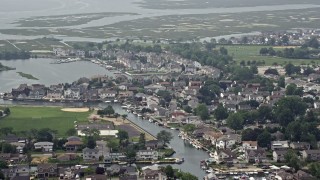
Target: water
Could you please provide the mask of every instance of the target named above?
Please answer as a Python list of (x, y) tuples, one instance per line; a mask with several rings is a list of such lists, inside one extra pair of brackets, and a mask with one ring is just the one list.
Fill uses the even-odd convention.
[[(19, 60), (11, 60), (9, 61), (1, 60), (0, 63), (7, 66), (16, 68), (16, 70), (4, 71), (0, 72), (0, 92), (4, 92), (11, 91), (12, 88), (15, 88), (24, 83), (30, 84), (34, 84), (38, 83), (48, 85), (56, 84), (61, 83), (71, 83), (77, 80), (82, 77), (90, 77), (98, 75), (103, 75), (112, 76), (113, 73), (98, 65), (92, 63), (88, 61), (82, 61), (69, 63), (59, 64), (49, 64), (54, 61), (53, 59), (43, 58), (37, 58), (39, 59)], [(33, 80), (21, 77), (17, 72), (21, 72), (25, 73), (30, 74), (39, 79), (40, 80)]]
[[(79, 14), (93, 13), (116, 12), (138, 13), (140, 15), (129, 15), (103, 18), (98, 20), (94, 20), (80, 25), (61, 27), (54, 27), (49, 28), (45, 27), (31, 27), (26, 29), (47, 29), (64, 28), (77, 29), (94, 27), (108, 25), (126, 21), (130, 21), (142, 18), (151, 17), (173, 15), (204, 14), (215, 13), (222, 14), (261, 11), (289, 10), (315, 8), (320, 7), (319, 3), (310, 0), (300, 4), (296, 1), (291, 3), (274, 5), (262, 2), (261, 5), (253, 7), (249, 4), (238, 7), (233, 7), (232, 2), (236, 0), (226, 1), (231, 7), (225, 6), (201, 9), (193, 8), (175, 10), (177, 9), (155, 9), (143, 7), (136, 3), (141, 1), (139, 0), (80, 0), (31, 0), (27, 1), (23, 0), (5, 0), (1, 2), (0, 11), (0, 29), (22, 29), (26, 27), (18, 27), (14, 23), (21, 19), (39, 16), (45, 16)], [(33, 39), (42, 37), (44, 36), (27, 36), (19, 35), (15, 36), (3, 34), (0, 34), (0, 39)], [(71, 37), (71, 39), (65, 36), (58, 38), (65, 40), (76, 40), (78, 37)], [(95, 39), (85, 39), (89, 41), (98, 41)]]
[[(146, 120), (142, 120), (136, 116), (130, 113), (127, 118), (150, 133), (155, 136), (162, 130), (166, 130), (171, 132), (174, 137), (169, 145), (177, 152), (172, 156), (180, 158), (184, 158), (185, 162), (179, 165), (171, 165), (175, 168), (180, 169), (185, 172), (189, 172), (194, 175), (201, 179), (205, 176), (205, 172), (200, 167), (200, 161), (209, 158), (208, 154), (201, 150), (196, 149), (189, 144), (184, 142), (183, 140), (178, 137), (179, 132), (178, 131), (160, 127)], [(69, 103), (63, 103), (41, 102), (28, 102), (8, 101), (0, 100), (0, 104), (9, 105), (26, 105), (49, 106), (61, 106), (80, 107), (87, 106), (102, 107), (106, 107), (110, 104), (102, 103), (97, 104), (91, 103), (83, 103), (79, 102)], [(128, 114), (119, 104), (113, 104), (113, 107), (117, 113), (122, 114)]]

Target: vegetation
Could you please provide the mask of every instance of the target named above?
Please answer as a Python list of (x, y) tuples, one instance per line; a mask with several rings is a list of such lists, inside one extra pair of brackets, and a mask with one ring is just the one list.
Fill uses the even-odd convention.
[(0, 52), (0, 60), (4, 60), (19, 59), (30, 59), (31, 57), (31, 53), (29, 52), (27, 52), (23, 50), (24, 51), (16, 51), (12, 52), (8, 51)]
[(13, 70), (16, 68), (10, 68), (12, 67), (4, 66), (1, 62), (0, 65), (0, 73), (2, 71)]
[(35, 80), (39, 80), (39, 79), (30, 74), (28, 74), (21, 72), (17, 72), (20, 76), (25, 78)]
[(78, 113), (61, 111), (61, 107), (33, 107), (15, 106), (10, 108), (10, 115), (3, 118), (0, 122), (0, 127), (11, 127), (15, 132), (28, 131), (32, 129), (41, 129), (49, 127), (53, 130), (57, 130), (58, 136), (65, 136), (67, 131), (74, 126), (74, 121), (87, 121), (88, 115), (89, 117), (90, 112), (84, 112)]
[(170, 142), (173, 138), (173, 137), (172, 133), (164, 130), (160, 131), (157, 135), (157, 137), (158, 141), (163, 143), (164, 146), (165, 144)]

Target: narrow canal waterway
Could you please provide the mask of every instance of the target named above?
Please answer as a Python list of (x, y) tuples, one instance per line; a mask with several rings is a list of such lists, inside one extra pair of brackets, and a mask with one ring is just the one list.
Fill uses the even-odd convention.
[[(155, 136), (162, 130), (166, 130), (171, 132), (174, 137), (169, 145), (176, 151), (173, 157), (184, 158), (185, 162), (179, 165), (173, 165), (174, 168), (180, 169), (185, 172), (189, 172), (195, 175), (200, 179), (201, 179), (205, 176), (205, 172), (200, 168), (200, 161), (208, 158), (209, 157), (207, 153), (201, 150), (196, 149), (192, 146), (178, 137), (179, 132), (178, 131), (165, 128), (159, 126), (146, 120), (143, 120), (134, 115), (130, 113), (128, 115), (128, 119), (136, 124), (151, 134)], [(62, 106), (81, 107), (86, 106), (97, 107), (101, 107), (101, 108), (105, 107), (110, 104), (104, 103), (89, 104), (79, 103), (61, 103), (39, 102), (24, 102), (8, 101), (0, 100), (0, 105), (25, 105), (58, 106)], [(120, 114), (128, 114), (124, 109), (122, 109), (120, 104), (112, 104), (116, 112)]]

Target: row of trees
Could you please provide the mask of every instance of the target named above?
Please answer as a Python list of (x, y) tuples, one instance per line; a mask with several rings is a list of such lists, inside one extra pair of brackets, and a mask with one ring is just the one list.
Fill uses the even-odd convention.
[(16, 51), (12, 52), (8, 51), (3, 51), (5, 52), (0, 52), (0, 60), (4, 60), (19, 59), (30, 59), (31, 57), (31, 53), (26, 51)]

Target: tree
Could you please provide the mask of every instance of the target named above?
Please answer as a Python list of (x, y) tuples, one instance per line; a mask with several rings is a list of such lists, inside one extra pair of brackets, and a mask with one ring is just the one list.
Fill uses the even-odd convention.
[(105, 169), (102, 167), (97, 167), (95, 172), (97, 173), (95, 174), (102, 174), (102, 176), (105, 172)]
[(167, 165), (164, 170), (165, 173), (168, 178), (174, 178), (174, 171), (171, 165)]
[(128, 132), (123, 130), (119, 130), (118, 134), (117, 132), (118, 139), (119, 137), (120, 142), (126, 140), (130, 139), (129, 138)]
[(258, 110), (258, 114), (260, 121), (260, 122), (264, 123), (266, 121), (264, 120), (271, 119), (272, 119), (272, 108), (268, 106), (260, 106)]
[(196, 126), (193, 124), (187, 124), (183, 126), (183, 131), (187, 133), (190, 133), (194, 132), (195, 128), (196, 130)]
[(157, 135), (157, 139), (165, 145), (165, 144), (170, 142), (173, 138), (173, 137), (172, 133), (164, 130), (160, 131)]
[(285, 70), (287, 75), (298, 74), (299, 74), (301, 69), (300, 70), (300, 66), (294, 66), (293, 64), (289, 63), (285, 65)]
[(227, 119), (227, 123), (228, 127), (229, 127), (234, 130), (241, 130), (243, 127), (244, 120), (242, 116), (238, 113), (234, 113), (230, 115), (229, 116)]
[(67, 130), (66, 135), (69, 136), (73, 136), (77, 134), (77, 133), (76, 129), (72, 128), (71, 128)]
[(286, 95), (294, 95), (294, 91), (296, 90), (297, 86), (298, 85), (292, 83), (290, 84), (286, 87)]
[(198, 180), (198, 178), (190, 173), (189, 172), (185, 173), (187, 172), (178, 172), (177, 175), (178, 178), (182, 180)]
[(320, 162), (314, 162), (310, 164), (309, 165), (309, 170), (312, 175), (320, 179)]
[(268, 147), (270, 145), (271, 141), (271, 134), (267, 131), (266, 130), (259, 135), (258, 136), (257, 138), (258, 144), (260, 147)]
[(301, 167), (301, 163), (298, 156), (293, 150), (289, 149), (285, 155), (284, 157), (286, 162), (289, 164), (287, 165), (295, 169), (296, 171), (300, 169)]
[(139, 148), (142, 149), (146, 148), (145, 147), (146, 139), (145, 138), (145, 134), (144, 133), (140, 133), (139, 140), (138, 145), (139, 143)]
[(196, 115), (201, 116), (199, 117), (203, 120), (206, 120), (210, 118), (209, 111), (206, 105), (204, 104), (200, 104), (195, 110)]
[(0, 169), (4, 169), (8, 168), (8, 163), (5, 161), (0, 160)]
[(217, 109), (214, 110), (213, 113), (216, 119), (218, 120), (222, 120), (227, 118), (228, 116), (228, 111), (225, 107), (224, 108), (222, 104), (219, 104), (217, 108)]
[(256, 141), (258, 137), (262, 132), (262, 130), (260, 129), (256, 129), (258, 128), (252, 129), (248, 128), (248, 129), (243, 130), (241, 134), (242, 136), (242, 140), (245, 141)]
[(192, 108), (191, 107), (187, 105), (188, 106), (184, 106), (183, 110), (188, 113), (192, 113)]
[(279, 74), (277, 70), (278, 69), (274, 69), (270, 68), (268, 69), (263, 73), (267, 75), (267, 74), (278, 75), (279, 75)]
[(280, 78), (279, 76), (278, 85), (280, 87), (285, 88), (285, 78), (286, 77), (282, 76)]
[(127, 148), (126, 149), (125, 153), (128, 159), (132, 159), (136, 157), (136, 150), (132, 147), (134, 146), (130, 146)]
[(122, 115), (123, 123), (125, 121), (128, 115), (126, 114), (122, 114), (121, 117)]
[(9, 108), (7, 106), (6, 108), (4, 108), (3, 112), (5, 113), (3, 114), (9, 115), (11, 112)]
[(90, 136), (88, 136), (87, 139), (87, 147), (91, 149), (94, 149), (96, 146), (96, 141), (94, 137)]
[(282, 43), (285, 45), (288, 45), (289, 41), (289, 37), (287, 35), (283, 35), (285, 36), (282, 36), (281, 41), (282, 39)]
[(38, 142), (43, 141), (45, 141), (52, 142), (53, 138), (54, 131), (48, 128), (46, 128), (38, 130), (36, 137), (36, 138)]
[(0, 135), (5, 135), (6, 136), (13, 133), (13, 128), (11, 127), (2, 127), (4, 128), (0, 128)]
[(117, 113), (114, 113), (114, 116), (116, 119), (117, 122), (117, 118), (121, 115)]

